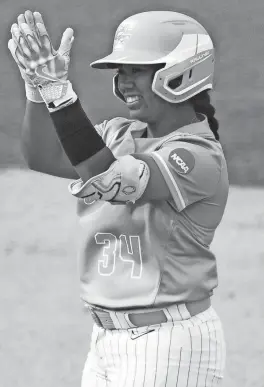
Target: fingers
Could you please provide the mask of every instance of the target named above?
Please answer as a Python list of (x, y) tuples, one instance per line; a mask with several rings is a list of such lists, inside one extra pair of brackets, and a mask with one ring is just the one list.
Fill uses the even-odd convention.
[[(27, 10), (24, 14), (20, 14), (17, 19), (18, 24), (18, 28), (21, 32), (26, 43), (29, 49), (33, 50), (36, 52), (38, 52), (43, 43), (45, 48), (54, 55), (57, 54), (53, 48), (47, 31), (41, 14), (38, 12), (34, 12)], [(14, 38), (19, 39), (19, 33), (16, 29)], [(25, 47), (22, 48), (26, 51)], [(20, 44), (22, 43), (18, 42)]]
[(36, 12), (32, 13), (31, 11), (27, 10), (25, 13), (24, 17), (25, 19), (25, 23), (27, 23), (33, 33), (33, 35), (35, 38), (39, 46), (40, 44), (39, 37), (37, 27), (36, 29), (36, 24), (38, 21), (42, 21), (43, 22), (41, 15), (39, 12)]
[[(40, 43), (37, 30), (34, 16), (32, 12), (28, 10), (24, 14), (20, 14), (17, 19), (19, 28), (23, 34), (25, 39), (28, 44), (29, 48), (37, 52), (39, 51)], [(42, 20), (41, 16), (38, 12), (38, 20)], [(29, 26), (25, 28), (24, 24), (25, 25)]]
[(21, 53), (24, 53), (25, 56), (30, 56), (30, 51), (26, 41), (24, 37), (22, 32), (16, 23), (14, 23), (11, 28), (11, 30), (12, 38), (17, 45)]
[(72, 45), (74, 40), (74, 35), (73, 37), (74, 32), (72, 28), (67, 28), (64, 32), (62, 36), (62, 37), (59, 49), (60, 54), (63, 55), (71, 50)]
[(49, 36), (47, 31), (45, 25), (42, 23), (37, 22), (36, 25), (39, 35), (39, 37), (42, 48), (46, 49), (47, 53), (48, 57), (50, 55), (48, 54), (56, 55), (56, 52), (53, 47)]
[(56, 55), (56, 52), (53, 47), (48, 33), (41, 14), (38, 12), (34, 12), (33, 15), (35, 26), (40, 42), (41, 45), (45, 45), (44, 46), (48, 51), (52, 53), (52, 55)]
[(17, 23), (18, 24), (14, 23), (11, 28), (12, 38), (16, 41), (18, 46), (20, 50), (25, 56), (30, 57), (32, 52), (32, 51), (38, 53), (40, 44), (36, 31), (36, 28), (33, 15), (31, 11), (26, 11), (25, 14), (20, 14), (17, 18)]
[(20, 26), (22, 23), (26, 23), (27, 22), (25, 18), (24, 14), (20, 14), (17, 18), (17, 23), (19, 27), (20, 27)]
[(25, 70), (26, 67), (24, 58), (19, 49), (16, 43), (13, 39), (10, 39), (8, 42), (8, 47), (15, 61), (19, 67)]
[(20, 30), (22, 33), (25, 41), (29, 50), (30, 50), (29, 53), (28, 57), (30, 55), (30, 51), (33, 51), (37, 53), (40, 51), (40, 46), (39, 41), (35, 33), (31, 30), (30, 26), (26, 23), (21, 23), (20, 26)]
[(40, 23), (44, 24), (44, 22), (42, 16), (39, 12), (34, 12), (33, 14), (35, 25), (38, 23)]
[(27, 10), (24, 14), (20, 14), (17, 19), (18, 21), (18, 26), (20, 27), (22, 23), (26, 23), (32, 31), (33, 33), (37, 35), (38, 33), (36, 26), (36, 23), (39, 22), (44, 24), (41, 14), (38, 12), (31, 13), (33, 12), (29, 10)]
[(15, 22), (11, 27), (11, 29), (12, 39), (19, 44), (20, 43), (19, 41), (21, 37), (21, 33), (19, 28), (17, 24)]
[(29, 10), (27, 10), (24, 15), (24, 19), (25, 19), (24, 23), (27, 23), (31, 29), (32, 31), (36, 30), (36, 26), (35, 19), (33, 13)]
[[(17, 23), (14, 23), (11, 28), (12, 40), (9, 44), (11, 52), (17, 63), (31, 69), (33, 65), (37, 64), (40, 60), (43, 61), (51, 60), (57, 53), (53, 47), (48, 33), (41, 14), (38, 12), (34, 12), (27, 10), (24, 14), (20, 14), (17, 18)], [(67, 54), (68, 56), (74, 39), (72, 28), (67, 28), (63, 34), (60, 47), (62, 51), (61, 54), (64, 55), (65, 61), (67, 61)]]

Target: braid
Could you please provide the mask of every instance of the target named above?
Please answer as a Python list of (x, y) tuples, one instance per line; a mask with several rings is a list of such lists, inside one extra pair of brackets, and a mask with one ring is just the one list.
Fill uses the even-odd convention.
[(199, 113), (207, 115), (209, 126), (215, 137), (217, 141), (218, 140), (220, 139), (218, 131), (219, 127), (219, 123), (217, 119), (214, 117), (215, 113), (215, 108), (212, 106), (209, 95), (208, 90), (205, 90), (191, 98), (190, 101), (192, 104), (196, 113)]

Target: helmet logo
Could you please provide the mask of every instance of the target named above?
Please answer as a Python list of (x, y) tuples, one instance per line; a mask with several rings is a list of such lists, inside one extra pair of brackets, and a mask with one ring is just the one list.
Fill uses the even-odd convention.
[(192, 153), (186, 149), (184, 148), (177, 148), (170, 152), (169, 159), (170, 164), (171, 164), (178, 174), (187, 174), (191, 172), (195, 165), (195, 159)]
[(198, 56), (195, 57), (190, 60), (190, 63), (193, 64), (199, 61), (200, 60), (201, 60), (208, 56), (210, 53), (211, 52), (207, 51), (203, 53)]
[(113, 50), (120, 50), (124, 49), (124, 46), (127, 41), (131, 37), (133, 28), (134, 28), (135, 22), (129, 21), (121, 23), (121, 24), (118, 28), (115, 35), (113, 47)]

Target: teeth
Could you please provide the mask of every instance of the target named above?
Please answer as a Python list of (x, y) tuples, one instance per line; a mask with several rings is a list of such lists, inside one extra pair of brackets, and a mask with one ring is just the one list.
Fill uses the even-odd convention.
[(132, 103), (137, 101), (141, 98), (139, 96), (135, 96), (131, 97), (133, 96), (128, 96), (127, 98), (127, 102), (130, 103)]

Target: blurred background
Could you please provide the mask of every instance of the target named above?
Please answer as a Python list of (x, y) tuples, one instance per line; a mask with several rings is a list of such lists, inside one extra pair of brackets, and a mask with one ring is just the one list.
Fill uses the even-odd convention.
[(262, 307), (264, 292), (263, 278), (264, 258), (264, 188), (264, 138), (263, 131), (264, 107), (263, 37), (264, 3), (260, 0), (180, 0), (176, 1), (132, 0), (97, 0), (93, 2), (81, 0), (35, 0), (19, 2), (15, 0), (0, 0), (0, 76), (0, 186), (0, 385), (4, 387), (18, 386), (59, 387), (72, 387), (80, 385), (81, 371), (89, 345), (91, 326), (90, 318), (83, 311), (78, 299), (78, 273), (75, 242), (76, 230), (75, 201), (67, 192), (68, 181), (29, 171), (24, 161), (20, 148), (20, 128), (24, 114), (25, 100), (24, 86), (17, 68), (7, 48), (11, 25), (19, 14), (28, 9), (41, 12), (55, 47), (58, 47), (62, 33), (70, 25), (75, 31), (75, 40), (72, 51), (70, 77), (86, 111), (94, 123), (119, 115), (126, 116), (127, 112), (112, 94), (112, 73), (89, 68), (90, 62), (110, 52), (115, 27), (126, 17), (134, 13), (149, 10), (174, 10), (187, 13), (202, 23), (212, 35), (216, 45), (216, 79), (213, 99), (220, 125), (220, 139), (227, 158), (231, 188), (227, 209), (212, 246), (218, 258), (219, 286), (215, 296), (215, 306), (222, 318), (226, 331), (228, 350), (227, 369), (224, 387), (264, 387), (264, 312)]
[(97, 122), (117, 114), (126, 115), (126, 111), (117, 99), (112, 96), (112, 72), (94, 70), (89, 67), (90, 62), (110, 52), (114, 32), (119, 22), (133, 13), (151, 9), (177, 10), (197, 18), (209, 31), (213, 37), (217, 48), (216, 69), (216, 81), (214, 97), (217, 115), (221, 125), (220, 130), (221, 140), (226, 152), (231, 183), (242, 185), (262, 185), (264, 181), (264, 152), (263, 120), (264, 116), (263, 101), (264, 74), (262, 66), (264, 54), (262, 38), (264, 3), (259, 0), (248, 1), (244, 0), (181, 0), (175, 1), (134, 0), (130, 2), (126, 0), (98, 0), (94, 2), (79, 0), (72, 2), (68, 0), (37, 0), (20, 3), (14, 0), (0, 1), (1, 13), (1, 89), (0, 164), (9, 166), (23, 163), (19, 148), (19, 128), (23, 115), (25, 101), (23, 85), (15, 64), (7, 51), (7, 42), (10, 36), (10, 25), (16, 21), (16, 16), (27, 9), (38, 10), (44, 15), (54, 46), (58, 47), (62, 33), (66, 27), (71, 26), (75, 31), (75, 40), (72, 52), (71, 77), (92, 120)]

